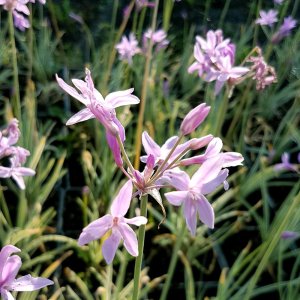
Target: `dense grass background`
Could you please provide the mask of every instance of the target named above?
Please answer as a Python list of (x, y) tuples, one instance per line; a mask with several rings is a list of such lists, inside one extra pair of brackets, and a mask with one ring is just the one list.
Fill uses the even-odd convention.
[[(163, 213), (155, 202), (148, 203), (149, 219), (147, 227), (143, 267), (143, 285), (140, 299), (258, 299), (265, 297), (276, 299), (296, 299), (300, 297), (300, 276), (299, 241), (279, 239), (284, 230), (299, 232), (300, 196), (299, 173), (287, 171), (275, 172), (274, 167), (284, 152), (291, 153), (291, 163), (298, 164), (297, 155), (300, 151), (300, 32), (298, 25), (289, 37), (275, 45), (270, 42), (272, 33), (277, 28), (262, 28), (254, 23), (259, 10), (273, 8), (273, 1), (187, 1), (175, 2), (168, 0), (159, 3), (157, 28), (163, 28), (168, 32), (169, 46), (151, 58), (148, 81), (144, 79), (146, 61), (143, 55), (135, 56), (131, 66), (119, 60), (114, 47), (124, 33), (135, 32), (139, 41), (143, 32), (151, 26), (153, 9), (133, 10), (129, 18), (123, 18), (123, 9), (130, 1), (47, 1), (46, 5), (32, 5), (32, 27), (25, 32), (15, 31), (17, 65), (21, 104), (20, 110), (16, 106), (16, 89), (13, 40), (10, 34), (7, 12), (1, 9), (0, 52), (0, 85), (1, 125), (5, 125), (12, 116), (19, 116), (22, 134), (19, 144), (32, 152), (27, 166), (36, 169), (36, 175), (26, 181), (27, 188), (23, 193), (9, 180), (1, 180), (0, 199), (0, 245), (13, 244), (22, 249), (22, 272), (52, 278), (56, 285), (43, 290), (40, 299), (131, 299), (134, 260), (120, 247), (112, 265), (106, 265), (101, 254), (101, 240), (81, 248), (76, 243), (83, 226), (105, 214), (125, 178), (115, 165), (105, 141), (104, 129), (95, 121), (89, 121), (66, 128), (65, 121), (82, 106), (62, 91), (54, 80), (56, 72), (69, 83), (71, 78), (83, 78), (85, 65), (91, 69), (96, 86), (103, 95), (113, 91), (134, 87), (136, 95), (140, 97), (143, 89), (147, 89), (146, 103), (143, 126), (160, 144), (177, 132), (180, 121), (191, 108), (202, 102), (208, 103), (212, 108), (208, 119), (192, 136), (197, 137), (210, 133), (222, 138), (225, 151), (238, 151), (245, 157), (244, 166), (232, 170), (229, 179), (230, 188), (226, 193), (220, 189), (210, 196), (216, 215), (216, 226), (213, 231), (200, 223), (195, 239), (188, 233), (181, 211), (164, 202), (167, 212), (167, 220), (157, 229)], [(266, 61), (276, 69), (278, 82), (262, 91), (256, 91), (254, 81), (250, 79), (237, 87), (229, 100), (221, 93), (215, 98), (212, 85), (204, 82), (194, 74), (188, 74), (187, 69), (193, 60), (193, 47), (196, 35), (204, 36), (208, 29), (219, 29), (237, 45), (237, 65), (257, 45), (262, 48)], [(136, 130), (139, 107), (118, 109), (118, 116), (126, 128), (126, 145), (130, 158), (134, 160), (137, 150)], [(299, 20), (299, 1), (286, 0), (282, 6), (278, 6), (280, 21), (289, 13)], [(18, 294), (18, 299), (37, 299), (37, 292)], [(69, 15), (77, 14), (81, 19), (77, 21)]]

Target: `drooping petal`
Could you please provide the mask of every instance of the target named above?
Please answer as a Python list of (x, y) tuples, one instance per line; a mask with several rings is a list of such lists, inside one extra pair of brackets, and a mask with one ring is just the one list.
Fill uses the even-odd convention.
[(173, 191), (171, 192), (165, 193), (165, 196), (168, 202), (175, 206), (179, 206), (186, 200), (188, 195), (188, 191)]
[(193, 236), (197, 235), (196, 234), (197, 218), (197, 211), (195, 201), (189, 198), (185, 201), (184, 206), (184, 213), (186, 221), (187, 226)]
[(115, 108), (118, 107), (126, 105), (134, 104), (138, 104), (140, 102), (139, 98), (131, 94), (135, 90), (132, 88), (127, 90), (114, 92), (109, 94), (105, 97), (105, 101), (107, 102)]
[(114, 200), (111, 206), (111, 213), (113, 217), (117, 217), (124, 216), (127, 212), (129, 208), (131, 202), (133, 185), (131, 180), (128, 180), (123, 186)]
[(119, 230), (122, 237), (124, 241), (124, 245), (127, 251), (133, 256), (138, 256), (138, 241), (135, 233), (131, 227), (125, 223), (120, 223), (118, 227)]
[(112, 227), (113, 223), (113, 217), (108, 214), (94, 221), (84, 228), (78, 240), (78, 244), (81, 246), (86, 244), (94, 240), (99, 239)]
[(8, 257), (4, 265), (1, 276), (1, 280), (0, 282), (4, 282), (5, 284), (4, 283), (5, 286), (10, 284), (16, 277), (22, 264), (21, 259), (19, 256), (15, 255)]
[(81, 122), (91, 119), (95, 118), (94, 114), (91, 112), (89, 108), (86, 108), (81, 110), (70, 118), (66, 123), (67, 127), (68, 126)]
[(76, 99), (78, 100), (85, 105), (89, 104), (88, 103), (87, 99), (86, 99), (81, 95), (77, 92), (78, 91), (66, 83), (63, 79), (59, 78), (57, 74), (56, 75), (56, 79), (60, 87), (64, 90), (70, 95)]
[(130, 219), (124, 218), (124, 221), (128, 224), (134, 225), (136, 226), (145, 225), (147, 223), (148, 219), (142, 216), (137, 216), (139, 217), (135, 217)]
[(21, 250), (18, 248), (12, 245), (6, 245), (1, 249), (0, 256), (0, 282), (4, 281), (3, 280), (3, 275), (2, 277), (3, 270), (5, 266), (5, 264), (7, 260), (12, 253), (20, 252)]
[(146, 131), (144, 131), (142, 135), (142, 143), (145, 151), (148, 155), (151, 154), (155, 157), (155, 159), (159, 157), (161, 152), (160, 146), (154, 141)]
[(214, 227), (214, 211), (211, 205), (208, 201), (203, 195), (200, 200), (196, 201), (197, 203), (197, 208), (200, 220), (210, 228), (213, 229)]
[(46, 286), (54, 284), (55, 283), (51, 280), (44, 278), (39, 277), (35, 278), (30, 275), (25, 275), (27, 276), (23, 276), (13, 281), (9, 286), (9, 290), (16, 291), (32, 291), (40, 289)]
[(210, 181), (214, 179), (219, 173), (222, 167), (223, 162), (221, 156), (220, 157), (219, 155), (212, 158), (210, 158), (204, 161), (204, 162), (195, 174), (192, 176), (190, 184), (191, 187), (198, 186)]
[(229, 169), (223, 169), (225, 170), (221, 170), (218, 176), (212, 180), (206, 183), (204, 183), (201, 189), (201, 193), (204, 195), (208, 194), (212, 192), (221, 184), (225, 181), (228, 176), (229, 171), (227, 170)]
[(104, 242), (102, 248), (102, 252), (103, 256), (107, 263), (108, 264), (110, 264), (112, 261), (114, 257), (119, 244), (121, 240), (121, 236), (119, 232), (117, 230), (113, 230), (113, 231), (110, 237), (107, 238)]

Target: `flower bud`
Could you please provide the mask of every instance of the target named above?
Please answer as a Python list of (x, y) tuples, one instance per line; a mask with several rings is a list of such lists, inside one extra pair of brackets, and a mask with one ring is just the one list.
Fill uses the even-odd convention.
[(186, 116), (182, 122), (181, 127), (180, 125), (180, 130), (183, 135), (187, 135), (194, 131), (205, 119), (207, 116), (210, 110), (210, 106), (207, 106), (206, 103), (202, 103), (190, 111)]

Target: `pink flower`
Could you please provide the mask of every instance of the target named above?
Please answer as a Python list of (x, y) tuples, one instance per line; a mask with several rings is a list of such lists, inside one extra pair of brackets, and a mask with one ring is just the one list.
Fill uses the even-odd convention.
[(30, 27), (30, 24), (28, 19), (24, 17), (24, 15), (17, 13), (19, 12), (13, 11), (13, 15), (14, 23), (15, 27), (22, 31), (26, 30), (25, 29)]
[(281, 239), (287, 240), (290, 239), (297, 239), (299, 237), (299, 233), (294, 231), (283, 231), (281, 234)]
[(167, 35), (165, 31), (161, 29), (154, 32), (150, 29), (149, 29), (144, 33), (143, 38), (143, 50), (146, 54), (148, 48), (149, 40), (151, 39), (155, 47), (155, 51), (158, 51), (164, 48), (166, 48), (169, 43), (169, 42), (167, 39)]
[(206, 103), (201, 103), (203, 104), (198, 105), (187, 114), (181, 124), (180, 129), (180, 130), (183, 135), (187, 135), (191, 133), (204, 121), (208, 114), (210, 110), (210, 106), (207, 106)]
[(278, 21), (277, 15), (278, 13), (278, 11), (272, 9), (268, 11), (261, 10), (259, 13), (260, 17), (254, 22), (257, 24), (263, 25), (267, 25), (271, 27), (272, 27), (274, 23)]
[(224, 182), (229, 174), (227, 169), (222, 170), (223, 162), (219, 156), (211, 159), (206, 160), (192, 177), (191, 179), (185, 172), (178, 170), (167, 171), (165, 177), (173, 187), (174, 186), (178, 191), (169, 192), (165, 194), (166, 199), (173, 205), (178, 206), (183, 204), (184, 208), (184, 213), (187, 225), (192, 235), (196, 235), (197, 216), (198, 214), (200, 220), (210, 228), (214, 228), (214, 212), (212, 207), (205, 196), (213, 191), (218, 186)]
[(32, 291), (40, 289), (46, 286), (54, 284), (54, 282), (48, 279), (39, 277), (35, 278), (30, 275), (23, 276), (16, 279), (17, 274), (22, 264), (20, 257), (16, 255), (12, 255), (10, 254), (22, 251), (16, 247), (11, 245), (7, 245), (2, 248), (0, 252), (0, 290), (1, 296), (3, 300), (13, 300), (14, 298), (11, 293), (11, 291)]
[(106, 137), (108, 144), (112, 151), (115, 160), (118, 166), (122, 165), (122, 160), (119, 145), (117, 139), (118, 134), (123, 143), (125, 140), (125, 133), (124, 128), (116, 116), (115, 108), (125, 105), (139, 103), (140, 101), (136, 96), (132, 95), (134, 89), (130, 89), (123, 91), (114, 92), (107, 95), (104, 99), (100, 92), (94, 88), (94, 86), (90, 71), (86, 68), (86, 76), (85, 81), (77, 79), (72, 79), (73, 83), (80, 92), (64, 82), (64, 81), (56, 75), (57, 81), (61, 88), (73, 97), (85, 105), (86, 107), (73, 116), (67, 121), (66, 125), (71, 125), (94, 118), (95, 118), (105, 127), (106, 133)]
[(147, 218), (140, 216), (129, 219), (124, 217), (129, 208), (132, 196), (132, 182), (130, 179), (121, 189), (111, 206), (111, 214), (108, 214), (94, 221), (84, 228), (79, 238), (78, 243), (81, 246), (86, 244), (94, 240), (99, 239), (107, 232), (110, 230), (111, 234), (104, 242), (102, 248), (103, 255), (107, 263), (111, 263), (115, 255), (118, 246), (121, 240), (123, 240), (126, 250), (133, 256), (138, 256), (138, 242), (135, 233), (128, 224), (139, 226), (147, 223)]
[[(277, 171), (289, 171), (298, 172), (299, 165), (295, 164), (290, 163), (290, 157), (289, 153), (285, 152), (284, 152), (281, 157), (282, 162), (274, 165), (274, 169)], [(299, 162), (300, 164), (300, 161)]]
[(119, 54), (121, 60), (127, 61), (130, 64), (132, 64), (132, 57), (136, 54), (141, 52), (140, 48), (138, 46), (138, 42), (135, 37), (134, 34), (131, 33), (129, 36), (129, 40), (126, 36), (123, 36), (121, 42), (115, 46)]

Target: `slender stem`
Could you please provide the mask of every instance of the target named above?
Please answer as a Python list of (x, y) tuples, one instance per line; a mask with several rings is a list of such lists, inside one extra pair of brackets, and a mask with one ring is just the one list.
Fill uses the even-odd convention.
[(13, 76), (14, 88), (12, 99), (12, 108), (14, 116), (19, 120), (21, 120), (21, 111), (20, 96), (19, 85), (18, 72), (17, 55), (17, 51), (15, 41), (15, 37), (13, 19), (12, 11), (10, 11), (9, 14), (9, 33), (12, 50), (11, 48), (12, 56), (13, 72)]
[(175, 246), (174, 246), (171, 259), (167, 273), (166, 281), (164, 284), (160, 300), (164, 300), (167, 298), (168, 292), (170, 288), (171, 282), (172, 281), (175, 269), (178, 259), (178, 252), (180, 249), (183, 239), (186, 227), (182, 223), (181, 225), (181, 229), (178, 235), (177, 236)]
[[(147, 50), (145, 67), (144, 72), (142, 88), (141, 95), (141, 103), (139, 111), (137, 127), (136, 135), (135, 140), (135, 159), (134, 163), (135, 169), (139, 168), (140, 161), (141, 143), (141, 138), (143, 127), (144, 115), (146, 103), (147, 92), (149, 73), (150, 75), (150, 64), (152, 56), (153, 41), (150, 38), (149, 45), (149, 46)], [(153, 14), (151, 28), (152, 32), (156, 31), (155, 30), (158, 11), (159, 0), (155, 0), (155, 6)]]
[(120, 138), (119, 133), (117, 136), (117, 140), (121, 151), (124, 159), (126, 163), (130, 169), (133, 175), (134, 172), (134, 169), (130, 161), (126, 152), (123, 144)]
[[(138, 300), (139, 296), (140, 284), (140, 278), (142, 262), (144, 245), (145, 235), (145, 231), (146, 225), (142, 225), (139, 227), (138, 234), (138, 257), (137, 257), (135, 262), (134, 277), (134, 284), (133, 295), (132, 300)], [(141, 198), (141, 216), (147, 217), (147, 208), (148, 196), (146, 195)]]

